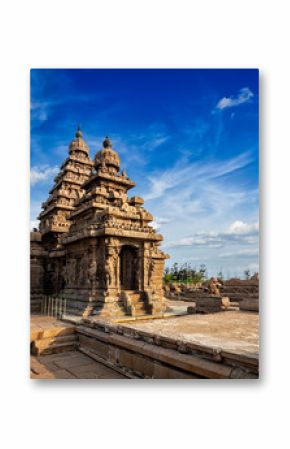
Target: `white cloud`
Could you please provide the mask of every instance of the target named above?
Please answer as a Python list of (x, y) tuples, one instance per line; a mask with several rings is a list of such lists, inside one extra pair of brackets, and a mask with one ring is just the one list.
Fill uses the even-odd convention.
[(34, 228), (38, 229), (39, 224), (39, 220), (31, 220), (30, 223), (30, 229), (33, 230)]
[(30, 182), (32, 186), (40, 182), (44, 182), (49, 180), (58, 173), (59, 169), (57, 166), (53, 167), (45, 166), (35, 166), (31, 168), (30, 175)]
[(151, 226), (156, 230), (160, 229), (163, 224), (167, 224), (170, 223), (171, 220), (167, 218), (160, 217), (156, 217), (151, 223)]
[(239, 93), (235, 96), (228, 97), (224, 97), (219, 100), (216, 106), (216, 109), (220, 109), (221, 110), (232, 107), (237, 106), (241, 104), (249, 102), (253, 98), (254, 94), (253, 93), (248, 87), (243, 87), (245, 88), (240, 89)]
[(152, 227), (156, 230), (160, 229), (161, 225), (155, 220), (154, 220), (150, 223)]
[(169, 242), (165, 247), (192, 246), (200, 247), (202, 246), (210, 248), (220, 248), (229, 244), (258, 244), (258, 236), (259, 226), (258, 222), (250, 224), (237, 220), (230, 225), (224, 232), (215, 232), (211, 231), (203, 232), (198, 232), (193, 235), (174, 241)]
[(169, 223), (171, 220), (167, 218), (163, 217), (156, 217), (156, 220), (159, 224), (160, 222), (160, 225)]
[(255, 233), (259, 231), (259, 224), (258, 222), (251, 224), (246, 223), (242, 221), (237, 220), (230, 225), (228, 231), (229, 234), (240, 235)]

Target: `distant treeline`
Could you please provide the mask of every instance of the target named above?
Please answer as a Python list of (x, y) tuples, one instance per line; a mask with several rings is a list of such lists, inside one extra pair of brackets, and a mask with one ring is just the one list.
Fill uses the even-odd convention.
[(206, 274), (207, 270), (206, 265), (202, 264), (198, 268), (193, 268), (188, 264), (179, 265), (178, 263), (174, 263), (171, 268), (167, 267), (164, 272), (164, 277), (163, 279), (165, 283), (177, 282), (179, 283), (197, 284), (203, 282), (208, 278)]
[[(183, 284), (198, 284), (204, 282), (208, 279), (207, 272), (207, 268), (205, 264), (201, 264), (198, 268), (194, 267), (193, 269), (189, 263), (185, 263), (181, 265), (174, 263), (172, 267), (165, 268), (164, 273), (163, 280), (165, 283), (169, 283), (173, 282)], [(245, 279), (250, 279), (251, 273), (249, 269), (246, 269), (243, 274)], [(216, 276), (218, 279), (223, 280), (224, 276), (221, 270)]]

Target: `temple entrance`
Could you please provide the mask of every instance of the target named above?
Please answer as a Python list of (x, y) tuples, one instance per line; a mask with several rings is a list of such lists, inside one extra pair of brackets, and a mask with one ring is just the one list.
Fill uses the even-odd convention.
[(126, 290), (133, 290), (138, 289), (138, 260), (137, 249), (129, 245), (126, 245), (122, 247), (120, 254), (120, 279), (121, 289)]

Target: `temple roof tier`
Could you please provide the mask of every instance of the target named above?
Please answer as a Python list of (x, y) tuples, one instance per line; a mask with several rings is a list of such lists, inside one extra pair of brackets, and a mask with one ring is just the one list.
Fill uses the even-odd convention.
[(98, 185), (99, 183), (100, 185), (101, 181), (105, 181), (108, 186), (116, 187), (118, 185), (123, 186), (128, 190), (132, 188), (136, 185), (136, 183), (127, 177), (120, 175), (112, 175), (103, 171), (99, 170), (97, 173), (92, 176), (85, 182), (83, 186), (84, 188), (88, 188), (89, 186), (97, 181), (99, 181)]
[(156, 242), (161, 242), (163, 239), (163, 235), (152, 232), (135, 231), (123, 229), (118, 229), (110, 227), (99, 228), (95, 229), (91, 226), (76, 232), (64, 234), (61, 239), (61, 243), (65, 245), (72, 242), (86, 238), (91, 237), (99, 237), (103, 236), (114, 237), (126, 237), (132, 239)]

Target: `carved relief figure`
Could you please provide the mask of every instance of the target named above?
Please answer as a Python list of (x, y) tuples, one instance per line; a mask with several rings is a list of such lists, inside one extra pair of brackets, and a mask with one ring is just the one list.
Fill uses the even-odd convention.
[(111, 277), (112, 269), (112, 263), (107, 259), (105, 263), (104, 272), (105, 287), (108, 289), (110, 287), (112, 280), (112, 275)]
[(97, 268), (97, 264), (95, 260), (91, 260), (89, 264), (88, 271), (88, 279), (90, 283), (92, 288), (95, 288), (96, 286)]

